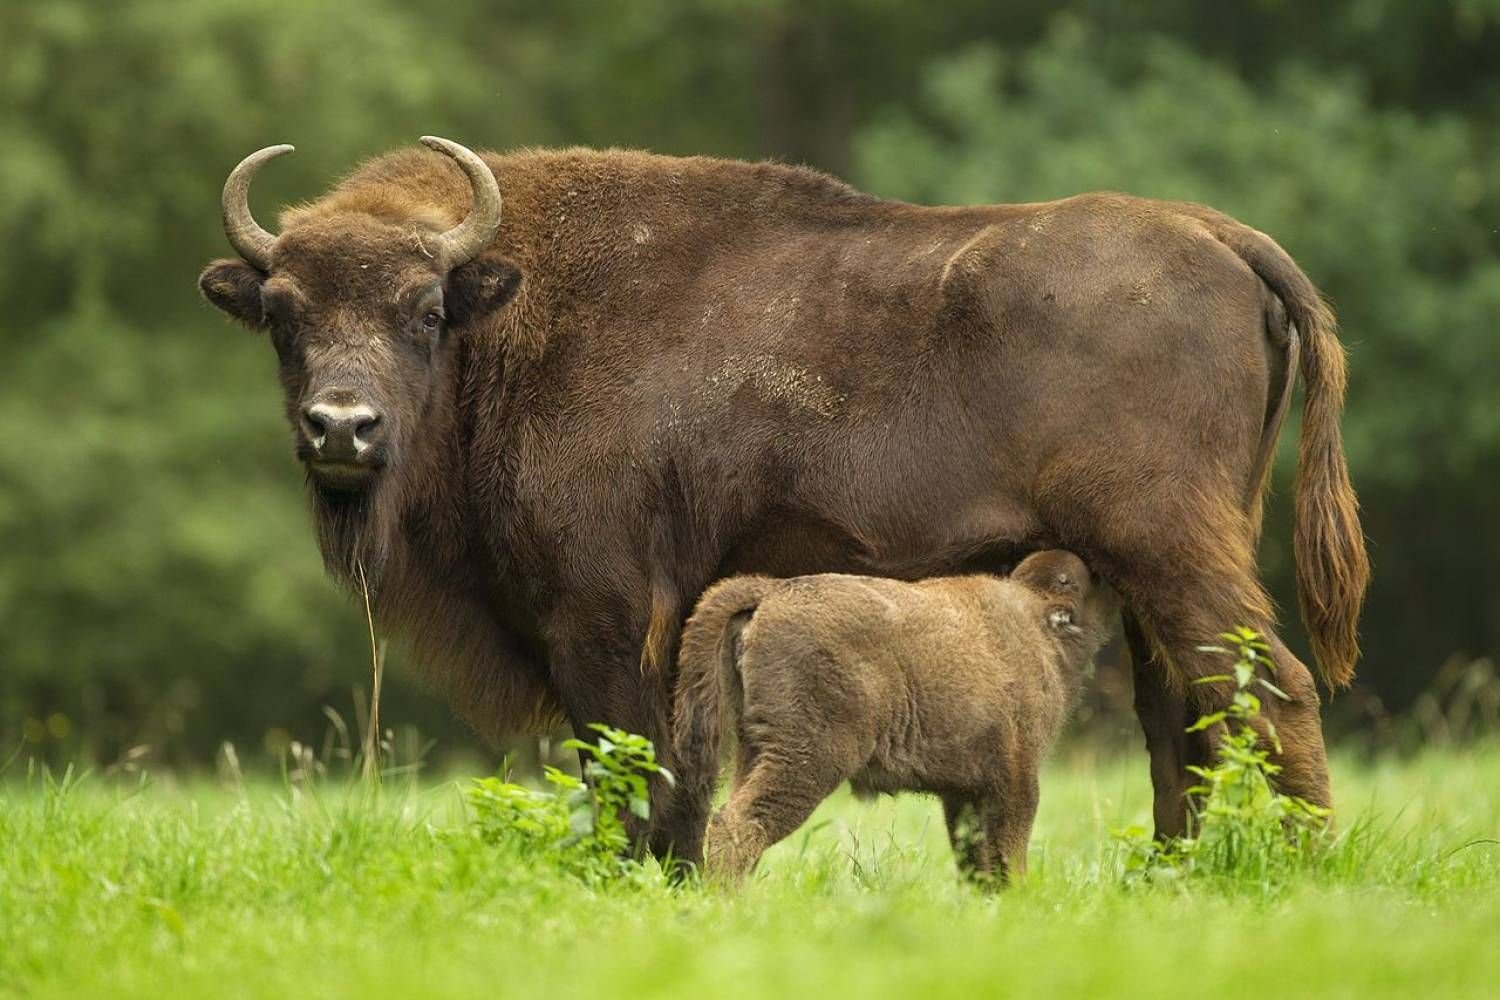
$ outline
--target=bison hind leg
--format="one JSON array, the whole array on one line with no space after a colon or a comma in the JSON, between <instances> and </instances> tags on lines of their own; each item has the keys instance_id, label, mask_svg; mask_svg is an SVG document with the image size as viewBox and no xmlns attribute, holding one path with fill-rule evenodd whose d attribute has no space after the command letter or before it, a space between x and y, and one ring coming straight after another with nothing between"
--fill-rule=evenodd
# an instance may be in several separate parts
<instances>
[{"instance_id":1,"label":"bison hind leg","mask_svg":"<svg viewBox=\"0 0 1500 1000\"><path fill-rule=\"evenodd\" d=\"M1184 767L1212 756L1212 742L1177 731L1204 715L1224 709L1234 691L1225 683L1200 683L1206 677L1224 674L1229 665L1221 654L1203 651L1203 646L1220 644L1219 634L1237 626L1250 627L1267 638L1277 670L1270 680L1291 697L1285 701L1269 696L1262 699L1266 718L1275 724L1282 747L1280 789L1326 806L1330 798L1317 695L1309 672L1276 635L1272 607L1256 575L1253 515L1243 509L1241 494L1230 475L1217 479L1205 471L1195 479L1142 476L1111 478L1107 459L1086 486L1076 483L1061 505L1054 496L1053 522L1066 546L1074 548L1121 593L1127 608L1127 636L1135 663L1137 708L1152 756L1158 833L1167 837L1183 832L1186 814Z\"/></svg>"}]
</instances>

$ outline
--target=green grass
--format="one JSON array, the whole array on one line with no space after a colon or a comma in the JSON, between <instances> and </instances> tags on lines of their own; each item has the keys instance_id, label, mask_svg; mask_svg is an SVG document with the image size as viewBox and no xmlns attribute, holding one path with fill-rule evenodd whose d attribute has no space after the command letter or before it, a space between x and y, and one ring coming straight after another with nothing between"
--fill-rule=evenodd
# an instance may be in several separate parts
<instances>
[{"instance_id":1,"label":"green grass","mask_svg":"<svg viewBox=\"0 0 1500 1000\"><path fill-rule=\"evenodd\" d=\"M1291 884L1125 884L1112 829L1145 821L1150 806L1142 753L1101 761L1074 754L1047 772L1027 882L995 898L956 885L937 805L915 796L864 804L839 794L796 836L772 850L752 884L737 898L669 887L654 874L596 891L470 834L456 785L368 793L327 785L315 796L268 784L238 792L163 781L135 793L95 779L65 789L13 777L0 786L0 994L112 996L733 996L947 996L1128 994L1494 996L1500 976L1500 845L1485 840L1500 837L1500 746L1396 761L1335 760L1342 840Z\"/></svg>"}]
</instances>

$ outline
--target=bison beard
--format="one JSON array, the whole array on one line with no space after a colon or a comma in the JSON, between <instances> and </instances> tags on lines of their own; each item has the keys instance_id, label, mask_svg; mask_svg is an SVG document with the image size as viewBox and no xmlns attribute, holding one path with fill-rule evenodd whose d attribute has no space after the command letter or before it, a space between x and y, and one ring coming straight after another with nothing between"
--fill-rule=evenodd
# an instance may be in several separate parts
<instances>
[{"instance_id":1,"label":"bison beard","mask_svg":"<svg viewBox=\"0 0 1500 1000\"><path fill-rule=\"evenodd\" d=\"M371 590L378 590L390 549L390 538L394 530L389 512L394 505L380 503L381 483L360 491L329 490L309 480L312 514L325 567L332 576L351 587L360 586L361 574Z\"/></svg>"},{"instance_id":2,"label":"bison beard","mask_svg":"<svg viewBox=\"0 0 1500 1000\"><path fill-rule=\"evenodd\" d=\"M278 334L293 421L308 385L350 387L380 401L392 456L367 493L333 494L314 484L312 505L329 571L349 583L360 565L376 583L376 621L405 638L462 715L492 739L560 713L576 728L602 721L650 736L667 755L675 650L686 613L710 582L735 572L783 576L839 571L907 579L991 567L1038 548L1073 549L1122 595L1162 834L1183 829L1185 767L1210 751L1185 725L1229 696L1222 686L1193 684L1221 667L1198 647L1230 625L1267 633L1289 701L1267 703L1281 742L1282 787L1321 805L1330 801L1315 687L1307 667L1281 643L1253 565L1264 477L1294 380L1306 383L1295 514L1299 595L1325 680L1347 683L1357 655L1355 629L1368 569L1338 432L1345 371L1332 317L1308 279L1270 238L1203 206L1094 194L1037 205L930 208L874 199L816 172L778 165L576 150L479 157L438 144L448 154L406 150L371 160L324 197L285 212L279 237L249 219L243 168L226 185L225 222L245 260L211 263L199 283L212 303L256 329L270 326L262 296L299 318ZM663 786L655 790L651 846L695 860L706 816ZM425 334L418 307L441 289L447 329Z\"/></svg>"}]
</instances>

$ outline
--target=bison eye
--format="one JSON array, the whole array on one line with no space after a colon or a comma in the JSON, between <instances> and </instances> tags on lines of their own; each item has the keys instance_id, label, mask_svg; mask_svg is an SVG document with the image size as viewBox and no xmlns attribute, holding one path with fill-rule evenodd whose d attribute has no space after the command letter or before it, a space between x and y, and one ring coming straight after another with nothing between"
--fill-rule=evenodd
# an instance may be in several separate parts
<instances>
[{"instance_id":1,"label":"bison eye","mask_svg":"<svg viewBox=\"0 0 1500 1000\"><path fill-rule=\"evenodd\" d=\"M443 320L443 315L438 310L429 310L422 318L422 326L424 331L430 334L435 334L440 330Z\"/></svg>"}]
</instances>

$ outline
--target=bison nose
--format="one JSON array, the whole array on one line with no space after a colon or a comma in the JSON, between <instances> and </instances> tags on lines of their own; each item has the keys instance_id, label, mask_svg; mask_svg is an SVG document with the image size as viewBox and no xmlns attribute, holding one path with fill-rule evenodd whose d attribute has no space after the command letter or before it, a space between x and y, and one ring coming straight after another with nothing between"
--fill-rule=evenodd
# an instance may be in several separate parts
<instances>
[{"instance_id":1,"label":"bison nose","mask_svg":"<svg viewBox=\"0 0 1500 1000\"><path fill-rule=\"evenodd\" d=\"M315 403L303 408L304 431L319 460L331 462L356 462L367 449L377 443L381 418L378 412L366 405L343 405L328 403Z\"/></svg>"}]
</instances>

